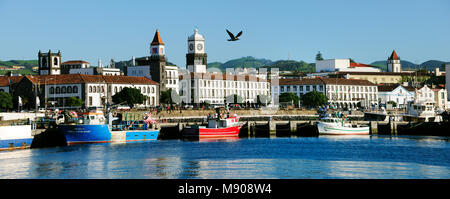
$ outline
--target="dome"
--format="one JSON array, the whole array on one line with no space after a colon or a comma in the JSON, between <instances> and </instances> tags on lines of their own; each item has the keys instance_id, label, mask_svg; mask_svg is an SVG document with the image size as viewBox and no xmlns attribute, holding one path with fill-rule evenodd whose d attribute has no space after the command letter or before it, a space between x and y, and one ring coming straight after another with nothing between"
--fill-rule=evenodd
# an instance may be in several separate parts
<instances>
[{"instance_id":1,"label":"dome","mask_svg":"<svg viewBox=\"0 0 450 199\"><path fill-rule=\"evenodd\" d=\"M199 34L197 29L195 29L194 32L194 34L188 37L188 39L189 41L194 40L199 41L197 40L201 40L204 41L204 37L200 34Z\"/></svg>"}]
</instances>

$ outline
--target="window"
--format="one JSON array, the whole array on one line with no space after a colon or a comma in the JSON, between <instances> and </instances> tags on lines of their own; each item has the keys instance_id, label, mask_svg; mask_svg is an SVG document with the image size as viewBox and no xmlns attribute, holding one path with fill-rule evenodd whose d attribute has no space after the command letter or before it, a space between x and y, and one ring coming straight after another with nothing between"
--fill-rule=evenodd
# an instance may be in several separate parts
<instances>
[{"instance_id":1,"label":"window","mask_svg":"<svg viewBox=\"0 0 450 199\"><path fill-rule=\"evenodd\" d=\"M72 93L72 88L73 87L69 86L67 88L67 93Z\"/></svg>"},{"instance_id":2,"label":"window","mask_svg":"<svg viewBox=\"0 0 450 199\"><path fill-rule=\"evenodd\" d=\"M66 87L64 85L61 89L61 93L66 93Z\"/></svg>"},{"instance_id":3,"label":"window","mask_svg":"<svg viewBox=\"0 0 450 199\"><path fill-rule=\"evenodd\" d=\"M114 87L114 93L117 93L117 87Z\"/></svg>"},{"instance_id":4,"label":"window","mask_svg":"<svg viewBox=\"0 0 450 199\"><path fill-rule=\"evenodd\" d=\"M92 106L92 96L89 96L89 105ZM95 88L95 87L94 86L94 88Z\"/></svg>"},{"instance_id":5,"label":"window","mask_svg":"<svg viewBox=\"0 0 450 199\"><path fill-rule=\"evenodd\" d=\"M78 93L78 87L77 86L73 86L73 91L72 92L74 93Z\"/></svg>"},{"instance_id":6,"label":"window","mask_svg":"<svg viewBox=\"0 0 450 199\"><path fill-rule=\"evenodd\" d=\"M50 94L54 94L55 90L54 87L50 87Z\"/></svg>"},{"instance_id":7,"label":"window","mask_svg":"<svg viewBox=\"0 0 450 199\"><path fill-rule=\"evenodd\" d=\"M60 87L56 87L56 94L60 94Z\"/></svg>"},{"instance_id":8,"label":"window","mask_svg":"<svg viewBox=\"0 0 450 199\"><path fill-rule=\"evenodd\" d=\"M92 86L89 86L89 93L92 93L93 89L92 90Z\"/></svg>"},{"instance_id":9,"label":"window","mask_svg":"<svg viewBox=\"0 0 450 199\"><path fill-rule=\"evenodd\" d=\"M55 66L58 65L58 60L55 56L54 60L54 64Z\"/></svg>"},{"instance_id":10,"label":"window","mask_svg":"<svg viewBox=\"0 0 450 199\"><path fill-rule=\"evenodd\" d=\"M93 86L93 93L96 93L97 91L96 86Z\"/></svg>"}]
</instances>

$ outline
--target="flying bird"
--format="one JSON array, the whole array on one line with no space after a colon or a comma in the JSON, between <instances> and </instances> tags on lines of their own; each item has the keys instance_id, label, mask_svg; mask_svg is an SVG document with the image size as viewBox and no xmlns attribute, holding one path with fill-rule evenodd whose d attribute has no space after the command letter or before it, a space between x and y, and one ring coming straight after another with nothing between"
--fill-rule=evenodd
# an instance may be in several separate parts
<instances>
[{"instance_id":1,"label":"flying bird","mask_svg":"<svg viewBox=\"0 0 450 199\"><path fill-rule=\"evenodd\" d=\"M227 41L235 41L240 39L238 38L242 35L242 31L241 31L235 36L228 30L226 30L228 34L230 37L231 38Z\"/></svg>"}]
</instances>

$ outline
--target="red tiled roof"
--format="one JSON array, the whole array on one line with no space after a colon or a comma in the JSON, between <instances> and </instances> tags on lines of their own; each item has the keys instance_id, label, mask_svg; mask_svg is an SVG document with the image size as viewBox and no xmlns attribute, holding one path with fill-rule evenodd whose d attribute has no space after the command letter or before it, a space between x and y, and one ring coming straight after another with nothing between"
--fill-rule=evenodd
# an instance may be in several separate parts
<instances>
[{"instance_id":1,"label":"red tiled roof","mask_svg":"<svg viewBox=\"0 0 450 199\"><path fill-rule=\"evenodd\" d=\"M358 63L350 62L350 67L376 67L374 66L368 65L366 64Z\"/></svg>"},{"instance_id":2,"label":"red tiled roof","mask_svg":"<svg viewBox=\"0 0 450 199\"><path fill-rule=\"evenodd\" d=\"M324 83L328 85L328 84L339 85L354 85L369 86L373 86L377 85L367 80L354 79L336 78L323 78Z\"/></svg>"},{"instance_id":3,"label":"red tiled roof","mask_svg":"<svg viewBox=\"0 0 450 199\"><path fill-rule=\"evenodd\" d=\"M162 40L158 30L156 30L156 32L152 42L151 45L164 45L164 41L163 43Z\"/></svg>"},{"instance_id":4,"label":"red tiled roof","mask_svg":"<svg viewBox=\"0 0 450 199\"><path fill-rule=\"evenodd\" d=\"M396 53L394 49L390 57L388 58L391 60L398 60L399 58Z\"/></svg>"},{"instance_id":5,"label":"red tiled roof","mask_svg":"<svg viewBox=\"0 0 450 199\"><path fill-rule=\"evenodd\" d=\"M67 64L81 64L86 63L84 64L89 64L91 63L81 60L69 60L71 61L67 61L60 64L62 65Z\"/></svg>"},{"instance_id":6,"label":"red tiled roof","mask_svg":"<svg viewBox=\"0 0 450 199\"><path fill-rule=\"evenodd\" d=\"M23 76L0 76L0 86L9 86L10 84L14 84L19 82L25 77Z\"/></svg>"}]
</instances>

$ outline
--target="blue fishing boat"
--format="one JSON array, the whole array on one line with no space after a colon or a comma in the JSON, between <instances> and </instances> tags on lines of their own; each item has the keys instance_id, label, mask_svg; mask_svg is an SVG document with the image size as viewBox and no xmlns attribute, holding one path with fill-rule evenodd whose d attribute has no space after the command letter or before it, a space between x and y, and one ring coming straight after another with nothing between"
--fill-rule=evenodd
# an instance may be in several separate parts
<instances>
[{"instance_id":1,"label":"blue fishing boat","mask_svg":"<svg viewBox=\"0 0 450 199\"><path fill-rule=\"evenodd\" d=\"M159 134L159 130L149 128L149 123L144 121L127 121L120 124L112 125L112 114L108 115L108 123L102 111L97 110L81 114L83 115L79 118L75 117L76 119L57 126L65 136L68 145L88 143L97 143L120 142L143 141L156 140Z\"/></svg>"}]
</instances>

